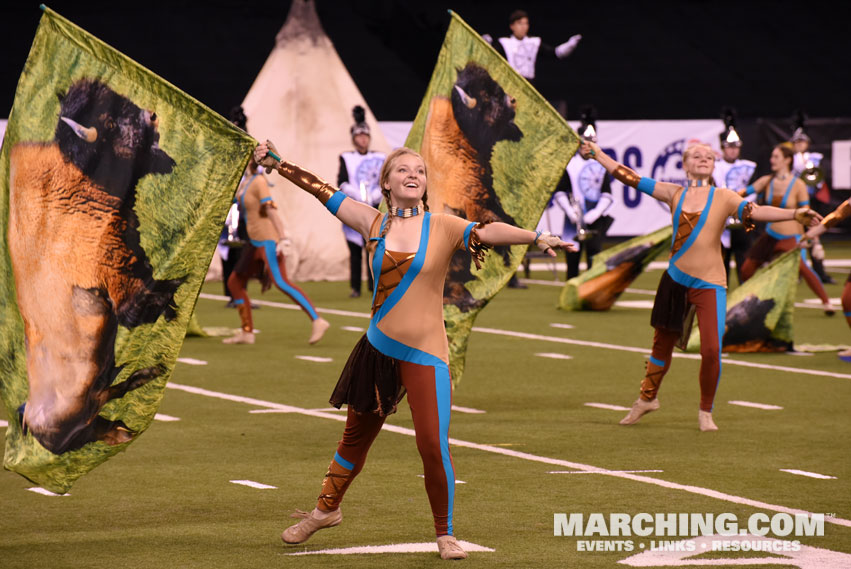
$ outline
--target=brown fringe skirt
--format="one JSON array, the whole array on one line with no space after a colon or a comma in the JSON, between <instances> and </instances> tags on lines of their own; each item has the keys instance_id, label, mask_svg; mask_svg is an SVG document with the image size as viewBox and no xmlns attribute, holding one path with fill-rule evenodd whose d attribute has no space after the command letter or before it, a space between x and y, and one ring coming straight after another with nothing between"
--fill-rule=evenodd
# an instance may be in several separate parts
<instances>
[{"instance_id":1,"label":"brown fringe skirt","mask_svg":"<svg viewBox=\"0 0 851 569\"><path fill-rule=\"evenodd\" d=\"M688 300L688 288L674 281L667 271L665 271L658 286L651 315L651 326L674 332L683 333L686 326L690 332L690 323L683 324L689 316L691 306Z\"/></svg>"},{"instance_id":2,"label":"brown fringe skirt","mask_svg":"<svg viewBox=\"0 0 851 569\"><path fill-rule=\"evenodd\" d=\"M401 383L396 359L383 354L373 347L365 334L356 345L349 357L329 401L336 409L346 404L357 413L375 413L382 417L396 412L398 402L404 397L405 390Z\"/></svg>"}]
</instances>

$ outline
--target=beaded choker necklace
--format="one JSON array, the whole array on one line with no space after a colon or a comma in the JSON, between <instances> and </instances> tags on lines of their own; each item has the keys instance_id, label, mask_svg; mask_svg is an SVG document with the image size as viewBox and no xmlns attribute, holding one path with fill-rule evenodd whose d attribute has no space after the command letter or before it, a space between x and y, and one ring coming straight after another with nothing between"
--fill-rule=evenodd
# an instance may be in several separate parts
<instances>
[{"instance_id":1,"label":"beaded choker necklace","mask_svg":"<svg viewBox=\"0 0 851 569\"><path fill-rule=\"evenodd\" d=\"M700 180L688 179L688 187L699 187L708 186L708 181L704 180Z\"/></svg>"},{"instance_id":2,"label":"beaded choker necklace","mask_svg":"<svg viewBox=\"0 0 851 569\"><path fill-rule=\"evenodd\" d=\"M407 218L416 216L420 214L419 206L415 206L411 208L399 208L394 206L390 206L389 211L390 215L396 217Z\"/></svg>"}]
</instances>

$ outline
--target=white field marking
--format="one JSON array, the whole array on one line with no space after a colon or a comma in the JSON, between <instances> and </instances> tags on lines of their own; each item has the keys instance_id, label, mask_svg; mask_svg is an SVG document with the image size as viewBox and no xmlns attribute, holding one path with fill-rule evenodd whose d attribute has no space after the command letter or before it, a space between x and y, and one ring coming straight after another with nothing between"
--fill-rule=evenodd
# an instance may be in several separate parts
<instances>
[{"instance_id":1,"label":"white field marking","mask_svg":"<svg viewBox=\"0 0 851 569\"><path fill-rule=\"evenodd\" d=\"M787 351L786 354L792 356L805 357L810 356L814 356L814 354L809 352L797 351Z\"/></svg>"},{"instance_id":2,"label":"white field marking","mask_svg":"<svg viewBox=\"0 0 851 569\"><path fill-rule=\"evenodd\" d=\"M574 327L573 325L561 323L550 323L550 327L564 329L573 329Z\"/></svg>"},{"instance_id":3,"label":"white field marking","mask_svg":"<svg viewBox=\"0 0 851 569\"><path fill-rule=\"evenodd\" d=\"M254 414L261 414L284 413L289 413L294 411L288 411L276 409L254 409L249 411L249 413ZM335 412L347 412L347 409L338 409L333 407L331 408L319 408L313 409L310 411Z\"/></svg>"},{"instance_id":4,"label":"white field marking","mask_svg":"<svg viewBox=\"0 0 851 569\"><path fill-rule=\"evenodd\" d=\"M628 308L649 309L653 308L654 301L648 300L620 300L615 302L615 305L621 307Z\"/></svg>"},{"instance_id":5,"label":"white field marking","mask_svg":"<svg viewBox=\"0 0 851 569\"><path fill-rule=\"evenodd\" d=\"M156 413L154 419L157 420L165 422L171 422L180 421L180 418L164 414L158 413Z\"/></svg>"},{"instance_id":6,"label":"white field marking","mask_svg":"<svg viewBox=\"0 0 851 569\"><path fill-rule=\"evenodd\" d=\"M729 404L760 409L767 410L781 410L784 408L781 406L766 404L744 401L736 400L728 401Z\"/></svg>"},{"instance_id":7,"label":"white field marking","mask_svg":"<svg viewBox=\"0 0 851 569\"><path fill-rule=\"evenodd\" d=\"M264 484L257 482L249 480L230 480L230 482L235 484L242 485L258 489L277 489L277 487L275 486Z\"/></svg>"},{"instance_id":8,"label":"white field marking","mask_svg":"<svg viewBox=\"0 0 851 569\"><path fill-rule=\"evenodd\" d=\"M566 354L552 353L545 352L543 353L535 353L534 355L538 357L567 360L572 359L572 356Z\"/></svg>"},{"instance_id":9,"label":"white field marking","mask_svg":"<svg viewBox=\"0 0 851 569\"><path fill-rule=\"evenodd\" d=\"M489 328L473 327L472 330L476 332L507 336L539 341L544 341L631 352L649 355L651 349L571 339ZM725 357L723 361L725 364L802 374L847 379L851 379L851 374L847 374L800 368L762 364L741 360L729 359ZM369 313L362 313L318 308L318 312L330 314L370 319ZM302 310L296 305L263 301L256 301L265 305L296 310ZM674 353L673 357L677 358L699 360L700 354L688 354ZM201 293L199 297L215 300L227 300L230 298L224 296Z\"/></svg>"},{"instance_id":10,"label":"white field marking","mask_svg":"<svg viewBox=\"0 0 851 569\"><path fill-rule=\"evenodd\" d=\"M822 308L822 301L817 298L804 299L803 304L809 307L818 308ZM841 305L841 298L838 297L834 298L830 298L829 301L833 304L835 309L839 305Z\"/></svg>"},{"instance_id":11,"label":"white field marking","mask_svg":"<svg viewBox=\"0 0 851 569\"><path fill-rule=\"evenodd\" d=\"M608 471L602 473L609 476L658 486L669 489L687 492L724 501L740 504L760 509L792 514L799 514L813 515L809 511L772 504L696 486L681 484L625 472ZM217 392L201 388L169 382L165 387L200 395L247 404L262 408L279 409L309 416L343 422L347 421L345 416L291 406L248 397ZM575 462L530 454L490 445L481 444L450 438L449 443L458 447L468 448L514 458L577 470L602 471L607 469ZM413 429L385 423L381 429L413 437L416 433ZM851 528L851 520L837 517L824 518L826 522Z\"/></svg>"},{"instance_id":12,"label":"white field marking","mask_svg":"<svg viewBox=\"0 0 851 569\"><path fill-rule=\"evenodd\" d=\"M626 288L624 292L636 294L655 296L658 291L645 289Z\"/></svg>"},{"instance_id":13,"label":"white field marking","mask_svg":"<svg viewBox=\"0 0 851 569\"><path fill-rule=\"evenodd\" d=\"M324 308L317 308L317 312L324 314L330 314L334 315L345 316L369 318L370 314L348 311ZM294 310L301 310L300 306L295 304L283 303L271 301L258 300L252 299L252 302L259 305ZM217 295L206 293L200 293L198 297L210 300L225 301L229 300L229 296Z\"/></svg>"},{"instance_id":14,"label":"white field marking","mask_svg":"<svg viewBox=\"0 0 851 569\"><path fill-rule=\"evenodd\" d=\"M558 337L488 328L473 327L472 330L478 332L527 339L537 341L542 341L599 348L638 353L646 355L650 354L650 349L635 347ZM847 379L851 379L851 374L847 374L810 369L771 365L733 359L723 358L725 364L802 374ZM700 360L701 356L697 354L674 353L673 358Z\"/></svg>"},{"instance_id":15,"label":"white field marking","mask_svg":"<svg viewBox=\"0 0 851 569\"><path fill-rule=\"evenodd\" d=\"M353 326L342 326L341 329L346 331L357 332L364 332L365 329L361 327Z\"/></svg>"},{"instance_id":16,"label":"white field marking","mask_svg":"<svg viewBox=\"0 0 851 569\"><path fill-rule=\"evenodd\" d=\"M794 469L778 469L782 472L786 472L792 474L814 478L821 479L837 479L837 477L811 472Z\"/></svg>"},{"instance_id":17,"label":"white field marking","mask_svg":"<svg viewBox=\"0 0 851 569\"><path fill-rule=\"evenodd\" d=\"M7 427L8 427L8 422L4 420L0 420L0 427L4 428Z\"/></svg>"},{"instance_id":18,"label":"white field marking","mask_svg":"<svg viewBox=\"0 0 851 569\"><path fill-rule=\"evenodd\" d=\"M564 287L566 281L556 280L551 280L529 279L519 279L521 283L528 284L533 284L538 285L560 287Z\"/></svg>"},{"instance_id":19,"label":"white field marking","mask_svg":"<svg viewBox=\"0 0 851 569\"><path fill-rule=\"evenodd\" d=\"M471 414L482 414L486 413L486 411L473 408L452 405L451 408L452 411Z\"/></svg>"},{"instance_id":20,"label":"white field marking","mask_svg":"<svg viewBox=\"0 0 851 569\"><path fill-rule=\"evenodd\" d=\"M784 551L785 542L777 539L746 534L737 536L713 535L695 537L671 543L671 547L663 549L649 549L620 560L618 564L636 567L672 567L778 565L806 569L846 567L851 566L851 555L844 553L800 544L798 551ZM714 541L723 544L765 542L771 543L771 549L764 552L751 551L752 557L737 557L739 553L729 553L735 557L705 559L694 558L712 551Z\"/></svg>"},{"instance_id":21,"label":"white field marking","mask_svg":"<svg viewBox=\"0 0 851 569\"><path fill-rule=\"evenodd\" d=\"M54 497L66 497L71 495L69 493L61 494L57 494L43 488L39 487L32 487L26 489L29 491L47 496Z\"/></svg>"},{"instance_id":22,"label":"white field marking","mask_svg":"<svg viewBox=\"0 0 851 569\"><path fill-rule=\"evenodd\" d=\"M324 357L313 356L303 355L296 355L295 358L307 361L322 363L332 362L333 360L332 358Z\"/></svg>"},{"instance_id":23,"label":"white field marking","mask_svg":"<svg viewBox=\"0 0 851 569\"><path fill-rule=\"evenodd\" d=\"M455 482L455 484L466 484L466 482L461 480L456 479ZM417 477L424 478L426 477L422 474L418 474Z\"/></svg>"},{"instance_id":24,"label":"white field marking","mask_svg":"<svg viewBox=\"0 0 851 569\"><path fill-rule=\"evenodd\" d=\"M618 405L607 404L603 403L588 402L583 404L586 406L604 409L618 411L629 411L630 408Z\"/></svg>"},{"instance_id":25,"label":"white field marking","mask_svg":"<svg viewBox=\"0 0 851 569\"><path fill-rule=\"evenodd\" d=\"M401 544L365 546L346 548L327 549L321 550L296 552L288 554L292 556L309 555L343 555L358 554L409 553L432 553L438 551L436 542L427 542L425 543L405 543ZM493 552L496 550L461 540L457 541L466 552Z\"/></svg>"},{"instance_id":26,"label":"white field marking","mask_svg":"<svg viewBox=\"0 0 851 569\"><path fill-rule=\"evenodd\" d=\"M589 470L571 471L548 471L547 474L609 474L614 472L625 473L660 473L665 471L658 469L647 469L645 470L605 470L593 471Z\"/></svg>"},{"instance_id":27,"label":"white field marking","mask_svg":"<svg viewBox=\"0 0 851 569\"><path fill-rule=\"evenodd\" d=\"M177 358L177 362L185 363L185 364L198 366L207 365L208 363L207 361L190 358Z\"/></svg>"}]
</instances>

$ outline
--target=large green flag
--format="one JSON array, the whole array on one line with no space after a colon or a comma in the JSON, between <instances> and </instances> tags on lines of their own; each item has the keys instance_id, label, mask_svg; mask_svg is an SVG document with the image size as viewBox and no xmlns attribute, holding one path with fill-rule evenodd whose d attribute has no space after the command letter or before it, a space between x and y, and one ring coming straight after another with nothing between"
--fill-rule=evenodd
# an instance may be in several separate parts
<instances>
[{"instance_id":1,"label":"large green flag","mask_svg":"<svg viewBox=\"0 0 851 569\"><path fill-rule=\"evenodd\" d=\"M797 248L782 255L760 270L728 295L725 329L722 345L723 352L776 352L790 350L794 341L793 328L794 303L801 252ZM694 325L686 350L694 353L699 350L700 340L698 327Z\"/></svg>"},{"instance_id":2,"label":"large green flag","mask_svg":"<svg viewBox=\"0 0 851 569\"><path fill-rule=\"evenodd\" d=\"M455 13L451 13L451 21L428 88L405 145L421 152L428 167L428 203L432 211L450 213L477 222L501 221L534 230L567 163L578 147L579 141L575 133L545 99ZM450 370L455 385L461 380L469 335L477 314L507 282L523 258L528 246L497 247L489 253L481 269L474 267L469 252L460 252L452 259L444 292L444 313L450 349Z\"/></svg>"},{"instance_id":3,"label":"large green flag","mask_svg":"<svg viewBox=\"0 0 851 569\"><path fill-rule=\"evenodd\" d=\"M672 235L672 226L668 225L652 233L634 238L610 248L594 256L593 264L591 268L566 282L559 297L559 308L572 311L587 310L608 310L622 293L661 252L669 248Z\"/></svg>"},{"instance_id":4,"label":"large green flag","mask_svg":"<svg viewBox=\"0 0 851 569\"><path fill-rule=\"evenodd\" d=\"M8 413L4 466L55 492L65 492L77 478L129 445L152 421L179 352L194 305L233 195L255 141L206 107L52 11L45 9L17 90L0 157L0 393Z\"/></svg>"}]
</instances>

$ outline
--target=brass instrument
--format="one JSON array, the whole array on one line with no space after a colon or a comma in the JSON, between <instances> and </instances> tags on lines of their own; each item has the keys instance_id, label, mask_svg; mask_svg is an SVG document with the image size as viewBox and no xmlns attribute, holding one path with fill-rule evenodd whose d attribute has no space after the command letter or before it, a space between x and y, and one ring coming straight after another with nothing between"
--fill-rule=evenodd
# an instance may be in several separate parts
<instances>
[{"instance_id":1,"label":"brass instrument","mask_svg":"<svg viewBox=\"0 0 851 569\"><path fill-rule=\"evenodd\" d=\"M804 165L804 169L799 177L809 186L817 186L824 178L824 172L820 167L816 167L813 161L809 159L809 153L799 153L801 160Z\"/></svg>"},{"instance_id":2,"label":"brass instrument","mask_svg":"<svg viewBox=\"0 0 851 569\"><path fill-rule=\"evenodd\" d=\"M588 229L584 221L584 215L581 206L577 201L572 191L566 193L570 204L575 213L577 221L576 223L577 231L576 239L580 242L584 241L592 237L592 230Z\"/></svg>"}]
</instances>

